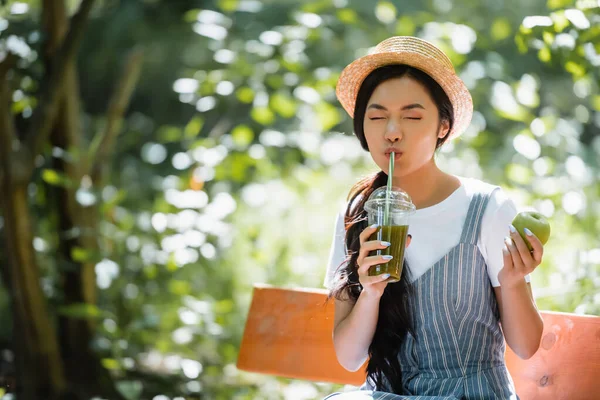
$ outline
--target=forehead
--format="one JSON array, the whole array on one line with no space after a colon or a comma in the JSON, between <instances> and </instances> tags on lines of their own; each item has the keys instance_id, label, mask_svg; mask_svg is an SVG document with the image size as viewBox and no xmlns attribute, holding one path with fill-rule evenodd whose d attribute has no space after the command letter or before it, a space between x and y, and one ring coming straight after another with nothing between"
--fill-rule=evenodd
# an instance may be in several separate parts
<instances>
[{"instance_id":1,"label":"forehead","mask_svg":"<svg viewBox=\"0 0 600 400\"><path fill-rule=\"evenodd\" d=\"M375 103L388 107L393 107L399 105L417 103L431 105L433 101L425 87L420 83L412 78L404 76L400 78L395 78L387 80L379 84L373 92L368 103L369 105Z\"/></svg>"}]
</instances>

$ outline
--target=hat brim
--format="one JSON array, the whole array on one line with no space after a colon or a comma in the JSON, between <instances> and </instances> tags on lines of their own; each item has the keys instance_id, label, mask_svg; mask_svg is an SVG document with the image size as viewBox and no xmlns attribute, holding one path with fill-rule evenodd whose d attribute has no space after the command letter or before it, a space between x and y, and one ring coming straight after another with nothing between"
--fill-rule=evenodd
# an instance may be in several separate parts
<instances>
[{"instance_id":1,"label":"hat brim","mask_svg":"<svg viewBox=\"0 0 600 400\"><path fill-rule=\"evenodd\" d=\"M419 53L409 52L384 52L364 56L351 63L342 71L336 87L336 94L345 111L353 118L357 94L364 80L373 70L387 65L404 64L418 69L428 74L440 85L451 101L454 112L454 123L448 139L455 138L464 132L471 122L473 111L473 104L471 95L464 83L455 73L453 69L449 68L437 59Z\"/></svg>"}]
</instances>

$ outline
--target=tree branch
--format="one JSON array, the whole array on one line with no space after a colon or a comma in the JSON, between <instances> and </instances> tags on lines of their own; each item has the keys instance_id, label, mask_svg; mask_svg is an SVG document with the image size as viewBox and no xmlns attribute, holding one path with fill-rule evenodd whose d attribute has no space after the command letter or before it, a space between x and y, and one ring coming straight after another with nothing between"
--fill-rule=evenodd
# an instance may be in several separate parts
<instances>
[{"instance_id":1,"label":"tree branch","mask_svg":"<svg viewBox=\"0 0 600 400\"><path fill-rule=\"evenodd\" d=\"M133 93L139 79L143 60L143 52L140 47L131 51L109 104L106 119L106 123L104 129L95 136L90 147L89 162L91 166L90 172L93 183L101 180L101 172L107 161L110 153L112 153L116 139L120 132L124 114L129 104Z\"/></svg>"},{"instance_id":2,"label":"tree branch","mask_svg":"<svg viewBox=\"0 0 600 400\"><path fill-rule=\"evenodd\" d=\"M16 55L10 52L7 52L4 58L0 63L0 79L5 80L9 70L13 68L18 58Z\"/></svg>"},{"instance_id":3,"label":"tree branch","mask_svg":"<svg viewBox=\"0 0 600 400\"><path fill-rule=\"evenodd\" d=\"M13 53L7 53L6 57L0 63L0 160L4 160L0 165L0 182L9 176L14 169L19 170L18 166L13 165L15 152L19 147L19 143L13 119L10 110L11 98L11 94L7 75L11 68L15 65L18 59Z\"/></svg>"},{"instance_id":4,"label":"tree branch","mask_svg":"<svg viewBox=\"0 0 600 400\"><path fill-rule=\"evenodd\" d=\"M84 34L84 29L86 25L90 12L95 0L82 0L79 8L75 15L71 18L70 26L65 38L59 49L53 57L50 68L45 79L47 82L40 95L40 105L35 109L31 119L31 124L25 139L27 151L31 160L30 173L33 169L33 158L40 153L43 146L46 142L52 130L59 107L61 97L66 79L65 68L75 57Z\"/></svg>"},{"instance_id":5,"label":"tree branch","mask_svg":"<svg viewBox=\"0 0 600 400\"><path fill-rule=\"evenodd\" d=\"M3 61L0 65L0 159L4 161L0 171L2 178L5 172L5 167L10 164L11 154L16 136L10 113L10 97L8 87L8 83L6 79L6 66Z\"/></svg>"}]
</instances>

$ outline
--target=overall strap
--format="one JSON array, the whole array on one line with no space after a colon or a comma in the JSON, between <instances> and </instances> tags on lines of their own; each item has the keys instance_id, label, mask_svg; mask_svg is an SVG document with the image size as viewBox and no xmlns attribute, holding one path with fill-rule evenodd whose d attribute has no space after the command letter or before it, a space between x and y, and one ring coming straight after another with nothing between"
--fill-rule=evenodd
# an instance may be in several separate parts
<instances>
[{"instance_id":1,"label":"overall strap","mask_svg":"<svg viewBox=\"0 0 600 400\"><path fill-rule=\"evenodd\" d=\"M484 192L478 191L473 194L465 220L462 231L460 242L476 245L481 228L481 224L483 216L491 194L491 192Z\"/></svg>"}]
</instances>

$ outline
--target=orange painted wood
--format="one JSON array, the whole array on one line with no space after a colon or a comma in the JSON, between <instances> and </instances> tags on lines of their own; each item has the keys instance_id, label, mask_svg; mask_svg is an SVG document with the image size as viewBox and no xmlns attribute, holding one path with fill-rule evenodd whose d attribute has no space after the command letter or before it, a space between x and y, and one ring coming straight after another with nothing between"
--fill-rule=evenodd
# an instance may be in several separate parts
<instances>
[{"instance_id":1,"label":"orange painted wood","mask_svg":"<svg viewBox=\"0 0 600 400\"><path fill-rule=\"evenodd\" d=\"M339 365L335 355L332 340L334 305L333 299L325 305L327 295L325 290L313 289L284 289L260 285L255 285L253 297L244 332L236 367L243 370L299 379L359 385L364 381L365 371L353 373L349 372Z\"/></svg>"},{"instance_id":2,"label":"orange painted wood","mask_svg":"<svg viewBox=\"0 0 600 400\"><path fill-rule=\"evenodd\" d=\"M338 364L333 348L332 337L334 306L333 300L325 305L326 291L319 289L286 289L256 284L236 367L243 370L314 381L359 385L365 380L364 366L360 371L353 373L347 371ZM530 360L521 360L507 346L506 361L521 400L600 400L600 317L543 311L544 331L540 348Z\"/></svg>"},{"instance_id":3,"label":"orange painted wood","mask_svg":"<svg viewBox=\"0 0 600 400\"><path fill-rule=\"evenodd\" d=\"M507 348L505 359L516 386L518 395L524 400L532 399L575 400L600 400L600 317L543 311L544 329L540 347L532 359L522 360Z\"/></svg>"}]
</instances>

